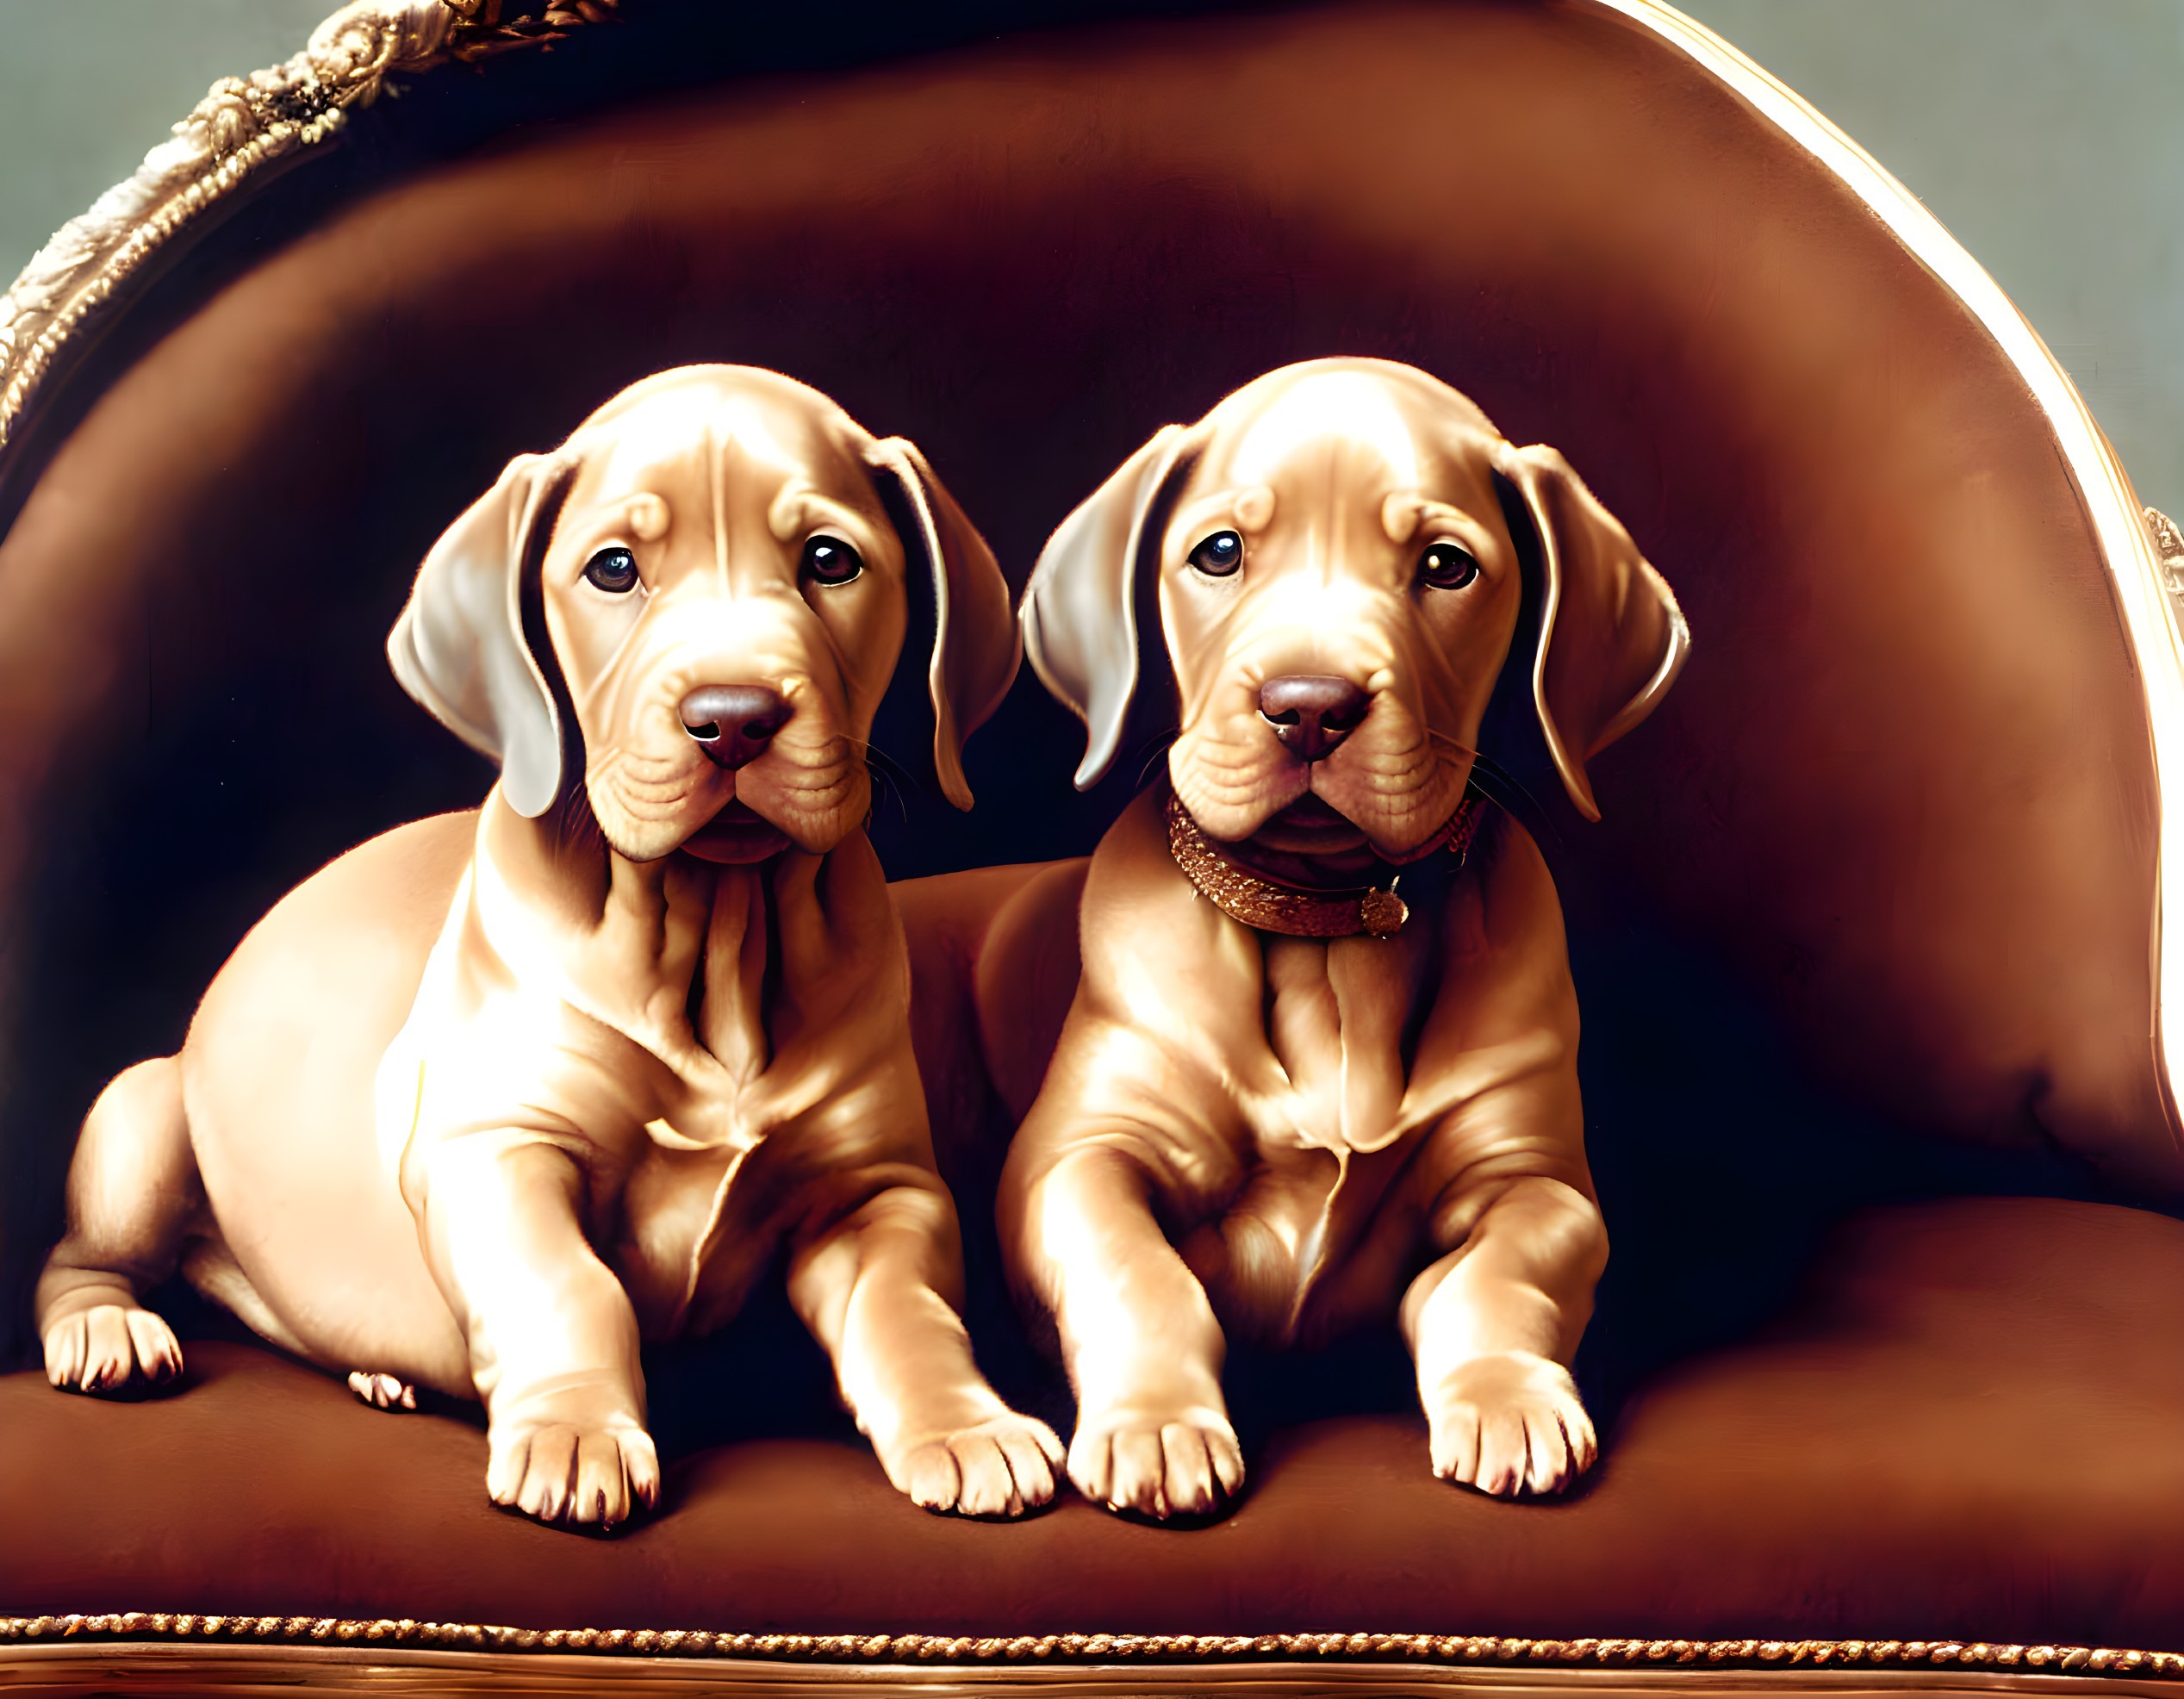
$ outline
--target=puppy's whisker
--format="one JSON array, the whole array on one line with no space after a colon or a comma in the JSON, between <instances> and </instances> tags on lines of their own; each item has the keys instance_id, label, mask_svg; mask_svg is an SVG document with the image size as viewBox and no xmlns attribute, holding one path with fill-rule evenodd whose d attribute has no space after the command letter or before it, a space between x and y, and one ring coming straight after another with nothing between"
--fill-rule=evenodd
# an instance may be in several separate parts
<instances>
[{"instance_id":1,"label":"puppy's whisker","mask_svg":"<svg viewBox=\"0 0 2184 1699\"><path fill-rule=\"evenodd\" d=\"M874 781L875 805L882 794L893 797L899 817L906 822L908 818L908 798L912 791L924 788L914 774L872 741L855 744Z\"/></svg>"},{"instance_id":2,"label":"puppy's whisker","mask_svg":"<svg viewBox=\"0 0 2184 1699\"><path fill-rule=\"evenodd\" d=\"M868 818L879 812L891 801L898 821L906 824L909 817L906 795L894 775L875 764L872 768L872 797Z\"/></svg>"},{"instance_id":3,"label":"puppy's whisker","mask_svg":"<svg viewBox=\"0 0 2184 1699\"><path fill-rule=\"evenodd\" d=\"M589 860L603 854L607 847L604 831L591 805L586 785L572 785L566 787L556 809L553 823L553 854L556 859Z\"/></svg>"},{"instance_id":4,"label":"puppy's whisker","mask_svg":"<svg viewBox=\"0 0 2184 1699\"><path fill-rule=\"evenodd\" d=\"M1169 749L1181 736L1180 724L1164 729L1142 744L1136 752L1141 762L1133 786L1133 790L1142 789L1156 763L1164 760Z\"/></svg>"},{"instance_id":5,"label":"puppy's whisker","mask_svg":"<svg viewBox=\"0 0 2184 1699\"><path fill-rule=\"evenodd\" d=\"M1428 727L1427 737L1450 748L1472 762L1471 785L1508 812L1523 818L1528 829L1535 827L1559 848L1563 841L1549 814L1540 801L1513 774L1484 753L1438 731Z\"/></svg>"},{"instance_id":6,"label":"puppy's whisker","mask_svg":"<svg viewBox=\"0 0 2184 1699\"><path fill-rule=\"evenodd\" d=\"M1472 760L1486 760L1482 750L1428 725L1422 728L1425 736L1430 742L1446 745L1458 755Z\"/></svg>"}]
</instances>

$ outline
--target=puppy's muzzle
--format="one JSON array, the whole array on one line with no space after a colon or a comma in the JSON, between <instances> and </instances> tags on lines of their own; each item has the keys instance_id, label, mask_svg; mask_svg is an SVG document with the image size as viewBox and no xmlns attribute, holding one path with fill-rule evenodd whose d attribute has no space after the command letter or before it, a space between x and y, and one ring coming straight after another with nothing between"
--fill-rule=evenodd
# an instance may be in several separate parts
<instances>
[{"instance_id":1,"label":"puppy's muzzle","mask_svg":"<svg viewBox=\"0 0 2184 1699\"><path fill-rule=\"evenodd\" d=\"M1363 719L1372 702L1368 693L1348 680L1331 675L1299 675L1278 676L1264 682L1260 694L1260 713L1285 750L1303 763L1314 763L1328 756Z\"/></svg>"},{"instance_id":2,"label":"puppy's muzzle","mask_svg":"<svg viewBox=\"0 0 2184 1699\"><path fill-rule=\"evenodd\" d=\"M759 685L711 685L691 691L678 703L678 714L684 729L709 760L726 770L738 769L762 756L794 711L778 691Z\"/></svg>"}]
</instances>

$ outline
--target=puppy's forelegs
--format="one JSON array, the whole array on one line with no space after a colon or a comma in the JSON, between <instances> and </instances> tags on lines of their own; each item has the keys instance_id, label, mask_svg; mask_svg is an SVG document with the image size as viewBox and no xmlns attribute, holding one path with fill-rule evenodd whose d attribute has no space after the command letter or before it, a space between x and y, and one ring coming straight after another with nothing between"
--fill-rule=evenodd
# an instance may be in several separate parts
<instances>
[{"instance_id":1,"label":"puppy's forelegs","mask_svg":"<svg viewBox=\"0 0 2184 1699\"><path fill-rule=\"evenodd\" d=\"M66 1234L48 1258L35 1291L34 1311L49 1379L55 1387L92 1392L114 1392L138 1378L157 1384L180 1372L182 1351L166 1322L141 1305L142 1294L171 1273L202 1196L184 1108L179 1062L166 1056L141 1063L121 1074L103 1092L85 1121L68 1174Z\"/></svg>"},{"instance_id":2,"label":"puppy's forelegs","mask_svg":"<svg viewBox=\"0 0 2184 1699\"><path fill-rule=\"evenodd\" d=\"M638 1323L625 1291L582 1230L586 1177L569 1153L526 1133L470 1133L449 1139L424 1156L415 1198L429 1264L467 1340L473 1379L488 1415L488 1495L547 1522L615 1524L658 1499L660 1466L645 1422Z\"/></svg>"},{"instance_id":3,"label":"puppy's forelegs","mask_svg":"<svg viewBox=\"0 0 2184 1699\"><path fill-rule=\"evenodd\" d=\"M1454 1199L1442 1217L1470 1223L1461 1242L1428 1266L1409 1287L1400 1311L1429 1423L1432 1464L1440 1477L1497 1495L1559 1492L1591 1465L1596 1453L1596 1436L1569 1371L1607 1255L1607 1239L1597 1206L1584 1194L1559 1180L1534 1177L1497 1182Z\"/></svg>"},{"instance_id":4,"label":"puppy's forelegs","mask_svg":"<svg viewBox=\"0 0 2184 1699\"><path fill-rule=\"evenodd\" d=\"M1020 1279L1052 1314L1080 1409L1067 1465L1079 1491L1095 1502L1158 1517L1209 1512L1242 1485L1244 1465L1219 1384L1226 1344L1203 1286L1164 1235L1151 1205L1151 1179L1141 1164L1117 1148L1088 1143L1072 1150L1019 1189L1005 1181L1005 1231Z\"/></svg>"},{"instance_id":5,"label":"puppy's forelegs","mask_svg":"<svg viewBox=\"0 0 2184 1699\"><path fill-rule=\"evenodd\" d=\"M936 1184L890 1186L793 1253L788 1282L791 1301L835 1364L841 1391L894 1485L925 1509L980 1516L1016 1516L1051 1499L1063 1453L1059 1440L1045 1424L1009 1410L979 1372L959 1310L961 1283L959 1229L952 1203Z\"/></svg>"}]
</instances>

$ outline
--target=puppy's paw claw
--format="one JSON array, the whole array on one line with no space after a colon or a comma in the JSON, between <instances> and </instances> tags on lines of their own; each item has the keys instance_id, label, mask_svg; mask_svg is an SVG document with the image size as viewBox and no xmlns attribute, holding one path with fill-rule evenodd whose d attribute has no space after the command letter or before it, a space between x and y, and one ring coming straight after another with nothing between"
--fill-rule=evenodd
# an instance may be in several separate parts
<instances>
[{"instance_id":1,"label":"puppy's paw claw","mask_svg":"<svg viewBox=\"0 0 2184 1699\"><path fill-rule=\"evenodd\" d=\"M910 1447L888 1473L914 1502L928 1510L986 1519L1014 1518L1051 1501L1065 1452L1058 1438L1044 1422L1010 1412Z\"/></svg>"},{"instance_id":2,"label":"puppy's paw claw","mask_svg":"<svg viewBox=\"0 0 2184 1699\"><path fill-rule=\"evenodd\" d=\"M378 1410L414 1411L417 1408L414 1387L395 1375L358 1371L349 1373L346 1383L354 1394L363 1402Z\"/></svg>"},{"instance_id":3,"label":"puppy's paw claw","mask_svg":"<svg viewBox=\"0 0 2184 1699\"><path fill-rule=\"evenodd\" d=\"M1234 1428L1219 1410L1204 1406L1171 1412L1125 1409L1080 1419L1069 1451L1069 1475L1081 1494L1096 1503L1159 1519L1213 1514L1241 1489L1246 1472Z\"/></svg>"},{"instance_id":4,"label":"puppy's paw claw","mask_svg":"<svg viewBox=\"0 0 2184 1699\"><path fill-rule=\"evenodd\" d=\"M495 1422L490 1428L488 1493L494 1503L552 1525L609 1528L658 1503L660 1466L652 1440L634 1421L581 1426L569 1422Z\"/></svg>"},{"instance_id":5,"label":"puppy's paw claw","mask_svg":"<svg viewBox=\"0 0 2184 1699\"><path fill-rule=\"evenodd\" d=\"M1590 1468L1598 1453L1596 1432L1565 1366L1528 1353L1510 1352L1475 1358L1460 1365L1425 1396L1430 1430L1430 1454L1436 1476L1496 1497L1559 1494Z\"/></svg>"},{"instance_id":6,"label":"puppy's paw claw","mask_svg":"<svg viewBox=\"0 0 2184 1699\"><path fill-rule=\"evenodd\" d=\"M47 1377L55 1388L96 1394L117 1392L139 1381L155 1385L174 1378L183 1371L182 1348L168 1324L159 1315L134 1304L99 1304L60 1319L46 1329L43 1342Z\"/></svg>"}]
</instances>

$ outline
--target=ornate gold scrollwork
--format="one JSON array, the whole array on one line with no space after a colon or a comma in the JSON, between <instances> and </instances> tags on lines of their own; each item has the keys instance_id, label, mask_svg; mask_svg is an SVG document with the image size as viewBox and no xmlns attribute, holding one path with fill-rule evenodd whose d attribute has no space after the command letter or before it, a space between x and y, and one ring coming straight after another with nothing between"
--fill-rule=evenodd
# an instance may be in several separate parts
<instances>
[{"instance_id":1,"label":"ornate gold scrollwork","mask_svg":"<svg viewBox=\"0 0 2184 1699\"><path fill-rule=\"evenodd\" d=\"M2172 598L2184 604L2184 531L2181 531L2176 522L2159 510L2148 506L2143 512L2154 545L2162 586Z\"/></svg>"},{"instance_id":2,"label":"ornate gold scrollwork","mask_svg":"<svg viewBox=\"0 0 2184 1699\"><path fill-rule=\"evenodd\" d=\"M474 61L512 48L541 45L610 15L619 0L552 0L544 9L503 19L504 0L356 0L320 24L304 49L278 66L220 80L131 176L65 226L33 258L0 301L0 456L16 437L63 345L123 300L152 255L271 164L338 136L351 110L370 104L394 76L414 74L452 60Z\"/></svg>"}]
</instances>

